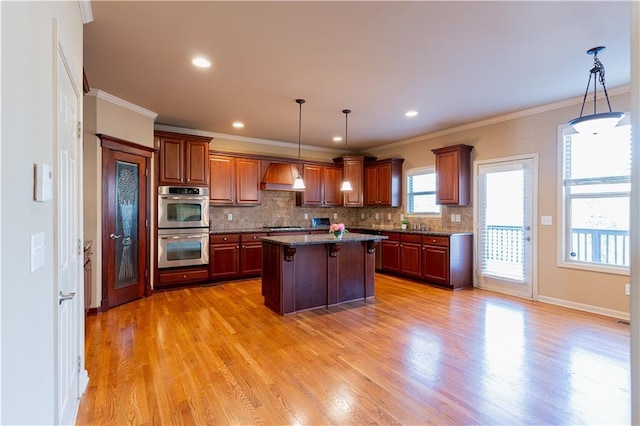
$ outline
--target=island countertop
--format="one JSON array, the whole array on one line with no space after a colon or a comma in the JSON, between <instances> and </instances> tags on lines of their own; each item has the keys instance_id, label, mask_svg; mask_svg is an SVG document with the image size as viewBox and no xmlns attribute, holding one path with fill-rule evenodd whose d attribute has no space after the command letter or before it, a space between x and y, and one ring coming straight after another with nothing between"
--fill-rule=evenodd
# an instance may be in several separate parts
<instances>
[{"instance_id":1,"label":"island countertop","mask_svg":"<svg viewBox=\"0 0 640 426\"><path fill-rule=\"evenodd\" d=\"M292 246L299 246L332 243L330 244L341 243L376 241L378 242L389 237L385 236L364 234L350 232L343 235L342 239L335 238L332 234L320 234L298 235L293 235L265 236L260 238L264 241L281 245Z\"/></svg>"}]
</instances>

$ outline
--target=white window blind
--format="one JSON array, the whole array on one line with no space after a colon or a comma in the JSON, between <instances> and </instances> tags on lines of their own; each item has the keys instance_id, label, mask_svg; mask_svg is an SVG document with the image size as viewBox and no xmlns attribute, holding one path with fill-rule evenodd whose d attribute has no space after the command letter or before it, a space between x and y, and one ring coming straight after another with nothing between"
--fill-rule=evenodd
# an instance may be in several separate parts
<instances>
[{"instance_id":1,"label":"white window blind","mask_svg":"<svg viewBox=\"0 0 640 426\"><path fill-rule=\"evenodd\" d=\"M407 213L426 214L440 214L440 206L436 204L436 174L435 167L427 167L412 169L407 171Z\"/></svg>"}]
</instances>

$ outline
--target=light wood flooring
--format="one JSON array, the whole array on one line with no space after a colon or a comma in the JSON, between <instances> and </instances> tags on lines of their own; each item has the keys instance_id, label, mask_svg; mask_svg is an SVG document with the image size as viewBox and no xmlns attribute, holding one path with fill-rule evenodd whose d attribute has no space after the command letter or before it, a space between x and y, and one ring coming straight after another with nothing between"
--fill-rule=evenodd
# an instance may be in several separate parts
<instances>
[{"instance_id":1,"label":"light wood flooring","mask_svg":"<svg viewBox=\"0 0 640 426\"><path fill-rule=\"evenodd\" d=\"M86 365L90 378L89 387L81 401L77 424L146 425L277 424L630 424L629 327L610 318L479 290L448 291L380 274L376 276L376 300L370 303L359 302L282 317L263 307L259 279L162 292L86 319Z\"/></svg>"}]
</instances>

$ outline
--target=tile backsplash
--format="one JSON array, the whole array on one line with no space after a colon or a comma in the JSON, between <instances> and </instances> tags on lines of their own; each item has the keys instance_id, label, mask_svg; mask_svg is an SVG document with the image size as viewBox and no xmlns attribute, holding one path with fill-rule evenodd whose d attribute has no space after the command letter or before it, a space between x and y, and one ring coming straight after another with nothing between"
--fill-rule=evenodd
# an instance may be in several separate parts
<instances>
[{"instance_id":1,"label":"tile backsplash","mask_svg":"<svg viewBox=\"0 0 640 426\"><path fill-rule=\"evenodd\" d=\"M329 217L332 223L337 222L345 223L347 227L367 227L385 229L393 229L400 228L400 215L405 213L405 217L409 222L409 230L419 226L420 217L406 215L404 208L366 207L359 208L347 207L296 207L296 196L294 192L286 191L262 191L262 204L258 206L210 206L210 229L222 230L249 229L276 226L298 226L307 227L311 225L311 217ZM473 209L469 206L464 207L456 206L442 206L442 214L440 218L422 218L422 225L433 231L458 232L471 232L473 225ZM460 221L452 221L452 214L455 219L459 216Z\"/></svg>"}]
</instances>

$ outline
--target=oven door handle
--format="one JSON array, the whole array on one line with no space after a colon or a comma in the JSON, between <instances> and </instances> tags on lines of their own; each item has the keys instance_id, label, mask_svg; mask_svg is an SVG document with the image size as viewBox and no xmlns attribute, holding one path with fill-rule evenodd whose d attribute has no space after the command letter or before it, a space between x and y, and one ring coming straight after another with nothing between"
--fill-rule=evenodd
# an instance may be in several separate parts
<instances>
[{"instance_id":1,"label":"oven door handle","mask_svg":"<svg viewBox=\"0 0 640 426\"><path fill-rule=\"evenodd\" d=\"M206 197L200 196L175 196L171 197L167 196L161 196L161 199L166 200L193 200L202 201L206 199Z\"/></svg>"},{"instance_id":2,"label":"oven door handle","mask_svg":"<svg viewBox=\"0 0 640 426\"><path fill-rule=\"evenodd\" d=\"M207 238L207 235L202 234L204 235L189 235L169 236L161 236L160 239L198 239Z\"/></svg>"}]
</instances>

